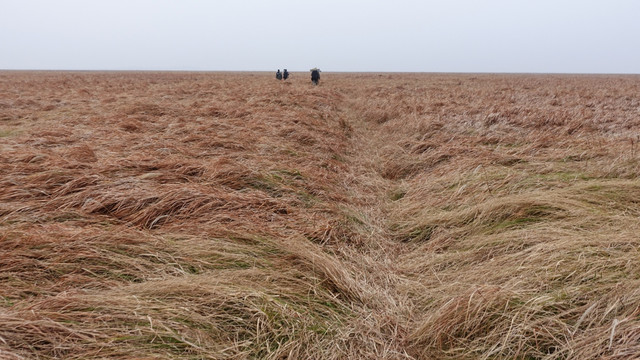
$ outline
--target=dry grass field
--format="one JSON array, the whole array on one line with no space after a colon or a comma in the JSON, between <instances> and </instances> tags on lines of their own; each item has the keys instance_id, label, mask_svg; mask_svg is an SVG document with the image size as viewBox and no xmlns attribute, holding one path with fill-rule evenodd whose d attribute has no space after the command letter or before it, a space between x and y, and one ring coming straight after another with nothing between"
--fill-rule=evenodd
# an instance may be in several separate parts
<instances>
[{"instance_id":1,"label":"dry grass field","mask_svg":"<svg viewBox=\"0 0 640 360\"><path fill-rule=\"evenodd\" d=\"M287 83L276 81L271 73L154 73L0 72L0 359L176 358L195 359L636 359L640 354L640 76L433 74L324 74L319 87L312 87L307 73L295 73Z\"/></svg>"}]
</instances>

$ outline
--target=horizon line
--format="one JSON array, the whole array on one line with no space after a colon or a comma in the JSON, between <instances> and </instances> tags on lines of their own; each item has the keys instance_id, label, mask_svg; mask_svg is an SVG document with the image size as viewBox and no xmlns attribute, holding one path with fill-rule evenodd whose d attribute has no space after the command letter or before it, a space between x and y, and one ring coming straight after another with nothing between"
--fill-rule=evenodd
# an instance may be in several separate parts
<instances>
[{"instance_id":1,"label":"horizon line","mask_svg":"<svg viewBox=\"0 0 640 360\"><path fill-rule=\"evenodd\" d=\"M640 75L640 73L624 72L548 72L526 71L519 72L505 71L412 71L390 70L379 71L375 70L356 71L346 70L320 70L325 73L366 74L477 74L532 75ZM158 73L222 73L268 73L275 72L275 70L198 70L176 69L31 69L27 68L23 69L8 69L0 68L0 72L100 72L111 73L120 72L133 73L131 72ZM309 72L309 70L287 70L291 73Z\"/></svg>"}]
</instances>

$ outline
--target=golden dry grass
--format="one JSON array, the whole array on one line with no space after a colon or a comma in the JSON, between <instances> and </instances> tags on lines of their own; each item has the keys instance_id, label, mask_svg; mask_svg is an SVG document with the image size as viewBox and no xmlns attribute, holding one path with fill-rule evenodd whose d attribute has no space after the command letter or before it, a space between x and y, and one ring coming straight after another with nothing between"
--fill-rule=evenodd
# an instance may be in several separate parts
<instances>
[{"instance_id":1,"label":"golden dry grass","mask_svg":"<svg viewBox=\"0 0 640 360\"><path fill-rule=\"evenodd\" d=\"M639 162L640 76L408 74L325 74L320 87L311 86L306 74L295 74L286 84L261 73L99 73L1 72L0 79L0 358L229 358L400 359L463 358L632 359L640 352L640 267L638 248L640 204Z\"/></svg>"}]
</instances>

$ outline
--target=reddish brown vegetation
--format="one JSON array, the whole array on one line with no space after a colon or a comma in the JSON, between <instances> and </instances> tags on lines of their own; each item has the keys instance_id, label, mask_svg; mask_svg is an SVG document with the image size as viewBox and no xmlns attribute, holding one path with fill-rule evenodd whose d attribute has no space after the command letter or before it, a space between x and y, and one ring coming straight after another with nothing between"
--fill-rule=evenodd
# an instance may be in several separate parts
<instances>
[{"instance_id":1,"label":"reddish brown vegetation","mask_svg":"<svg viewBox=\"0 0 640 360\"><path fill-rule=\"evenodd\" d=\"M637 259L638 173L639 77L619 76L433 75L327 74L318 88L295 76L284 84L264 74L200 73L49 73L3 72L0 81L0 357L83 358L101 357L314 358L632 358L638 349L637 317L640 306Z\"/></svg>"}]
</instances>

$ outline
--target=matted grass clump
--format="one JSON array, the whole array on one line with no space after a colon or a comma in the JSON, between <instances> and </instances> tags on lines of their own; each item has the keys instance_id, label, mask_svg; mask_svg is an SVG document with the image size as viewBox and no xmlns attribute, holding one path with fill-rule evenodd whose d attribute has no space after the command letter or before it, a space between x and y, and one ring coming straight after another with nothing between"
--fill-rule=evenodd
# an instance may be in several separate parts
<instances>
[{"instance_id":1,"label":"matted grass clump","mask_svg":"<svg viewBox=\"0 0 640 360\"><path fill-rule=\"evenodd\" d=\"M258 73L82 73L3 72L0 81L0 358L183 358L400 359L463 358L632 359L638 354L640 294L638 239L640 207L638 114L640 78L634 76L371 74L327 74L316 88L300 73L284 83Z\"/></svg>"}]
</instances>

